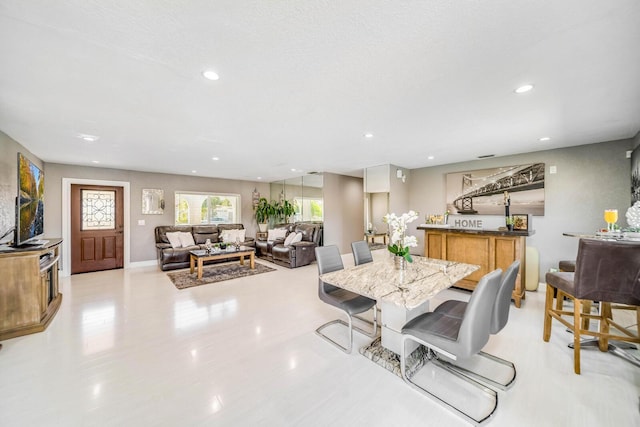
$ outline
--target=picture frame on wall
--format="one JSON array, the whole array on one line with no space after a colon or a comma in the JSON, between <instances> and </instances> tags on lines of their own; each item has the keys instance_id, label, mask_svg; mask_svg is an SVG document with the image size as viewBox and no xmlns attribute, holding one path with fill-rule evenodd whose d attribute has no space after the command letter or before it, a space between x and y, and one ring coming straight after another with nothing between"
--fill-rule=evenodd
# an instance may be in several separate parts
<instances>
[{"instance_id":1,"label":"picture frame on wall","mask_svg":"<svg viewBox=\"0 0 640 427\"><path fill-rule=\"evenodd\" d=\"M640 146L634 149L631 155L631 206L636 202L640 201Z\"/></svg>"},{"instance_id":2,"label":"picture frame on wall","mask_svg":"<svg viewBox=\"0 0 640 427\"><path fill-rule=\"evenodd\" d=\"M531 215L527 214L512 214L513 222L513 227L514 231L529 231L531 224Z\"/></svg>"},{"instance_id":3,"label":"picture frame on wall","mask_svg":"<svg viewBox=\"0 0 640 427\"><path fill-rule=\"evenodd\" d=\"M475 215L502 215L504 211L504 195L507 191L509 195L511 210L533 215L544 216L545 202L545 163L524 164L448 173L445 177L446 193L446 209L452 214Z\"/></svg>"},{"instance_id":4,"label":"picture frame on wall","mask_svg":"<svg viewBox=\"0 0 640 427\"><path fill-rule=\"evenodd\" d=\"M164 193L162 189L142 189L142 215L160 215L164 214L165 201L164 200Z\"/></svg>"}]
</instances>

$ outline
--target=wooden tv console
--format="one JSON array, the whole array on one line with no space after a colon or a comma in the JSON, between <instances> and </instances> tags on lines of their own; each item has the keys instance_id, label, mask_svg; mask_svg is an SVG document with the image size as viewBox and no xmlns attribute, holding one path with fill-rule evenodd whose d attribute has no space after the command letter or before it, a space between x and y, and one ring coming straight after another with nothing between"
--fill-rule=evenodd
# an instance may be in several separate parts
<instances>
[{"instance_id":1,"label":"wooden tv console","mask_svg":"<svg viewBox=\"0 0 640 427\"><path fill-rule=\"evenodd\" d=\"M62 239L45 239L49 242L41 246L22 248L0 247L0 271L2 276L0 280L0 341L45 330L54 317L61 304L62 296L58 289L58 266Z\"/></svg>"}]
</instances>

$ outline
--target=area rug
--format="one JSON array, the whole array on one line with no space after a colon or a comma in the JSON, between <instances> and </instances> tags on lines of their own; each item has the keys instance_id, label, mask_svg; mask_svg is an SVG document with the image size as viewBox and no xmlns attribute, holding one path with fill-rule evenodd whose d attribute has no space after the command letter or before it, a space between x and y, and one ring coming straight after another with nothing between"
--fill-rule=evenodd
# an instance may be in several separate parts
<instances>
[{"instance_id":1,"label":"area rug","mask_svg":"<svg viewBox=\"0 0 640 427\"><path fill-rule=\"evenodd\" d=\"M360 353L367 358L396 375L402 377L401 372L399 355L385 348L381 344L381 338L379 337L366 346L360 349ZM428 360L426 347L421 345L407 358L406 365L407 376L411 378Z\"/></svg>"},{"instance_id":2,"label":"area rug","mask_svg":"<svg viewBox=\"0 0 640 427\"><path fill-rule=\"evenodd\" d=\"M237 278L250 276L268 272L275 271L275 269L259 263L255 262L255 269L250 269L248 260L245 260L245 264L241 265L237 262L215 265L211 265L203 267L203 274L201 279L197 279L197 270L192 275L189 269L166 273L177 289L183 289Z\"/></svg>"}]
</instances>

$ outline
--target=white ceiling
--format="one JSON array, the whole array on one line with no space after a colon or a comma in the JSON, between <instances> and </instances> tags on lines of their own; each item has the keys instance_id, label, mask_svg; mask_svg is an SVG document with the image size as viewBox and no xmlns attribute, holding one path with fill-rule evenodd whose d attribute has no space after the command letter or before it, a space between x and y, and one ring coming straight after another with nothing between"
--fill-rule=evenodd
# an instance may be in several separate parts
<instances>
[{"instance_id":1,"label":"white ceiling","mask_svg":"<svg viewBox=\"0 0 640 427\"><path fill-rule=\"evenodd\" d=\"M633 137L640 130L640 0L533 0L325 1L0 0L0 129L45 161L147 171L226 178L271 181L312 171L323 171L360 176L362 168L388 163L411 168L470 160L486 154L505 155ZM534 91L519 96L512 91L522 83L534 83ZM219 73L219 81L206 81L200 73L209 67ZM82 141L79 133L100 136L95 144ZM543 135L553 138L550 142L538 142Z\"/></svg>"}]
</instances>

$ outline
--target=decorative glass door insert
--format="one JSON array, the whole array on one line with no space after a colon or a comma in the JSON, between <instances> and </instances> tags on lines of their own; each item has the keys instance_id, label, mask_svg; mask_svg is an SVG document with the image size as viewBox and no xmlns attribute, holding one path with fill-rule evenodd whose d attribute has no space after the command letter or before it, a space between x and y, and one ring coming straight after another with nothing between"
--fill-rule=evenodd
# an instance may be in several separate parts
<instances>
[{"instance_id":1,"label":"decorative glass door insert","mask_svg":"<svg viewBox=\"0 0 640 427\"><path fill-rule=\"evenodd\" d=\"M115 199L116 195L115 191L106 191L82 189L82 230L106 230L115 229Z\"/></svg>"}]
</instances>

